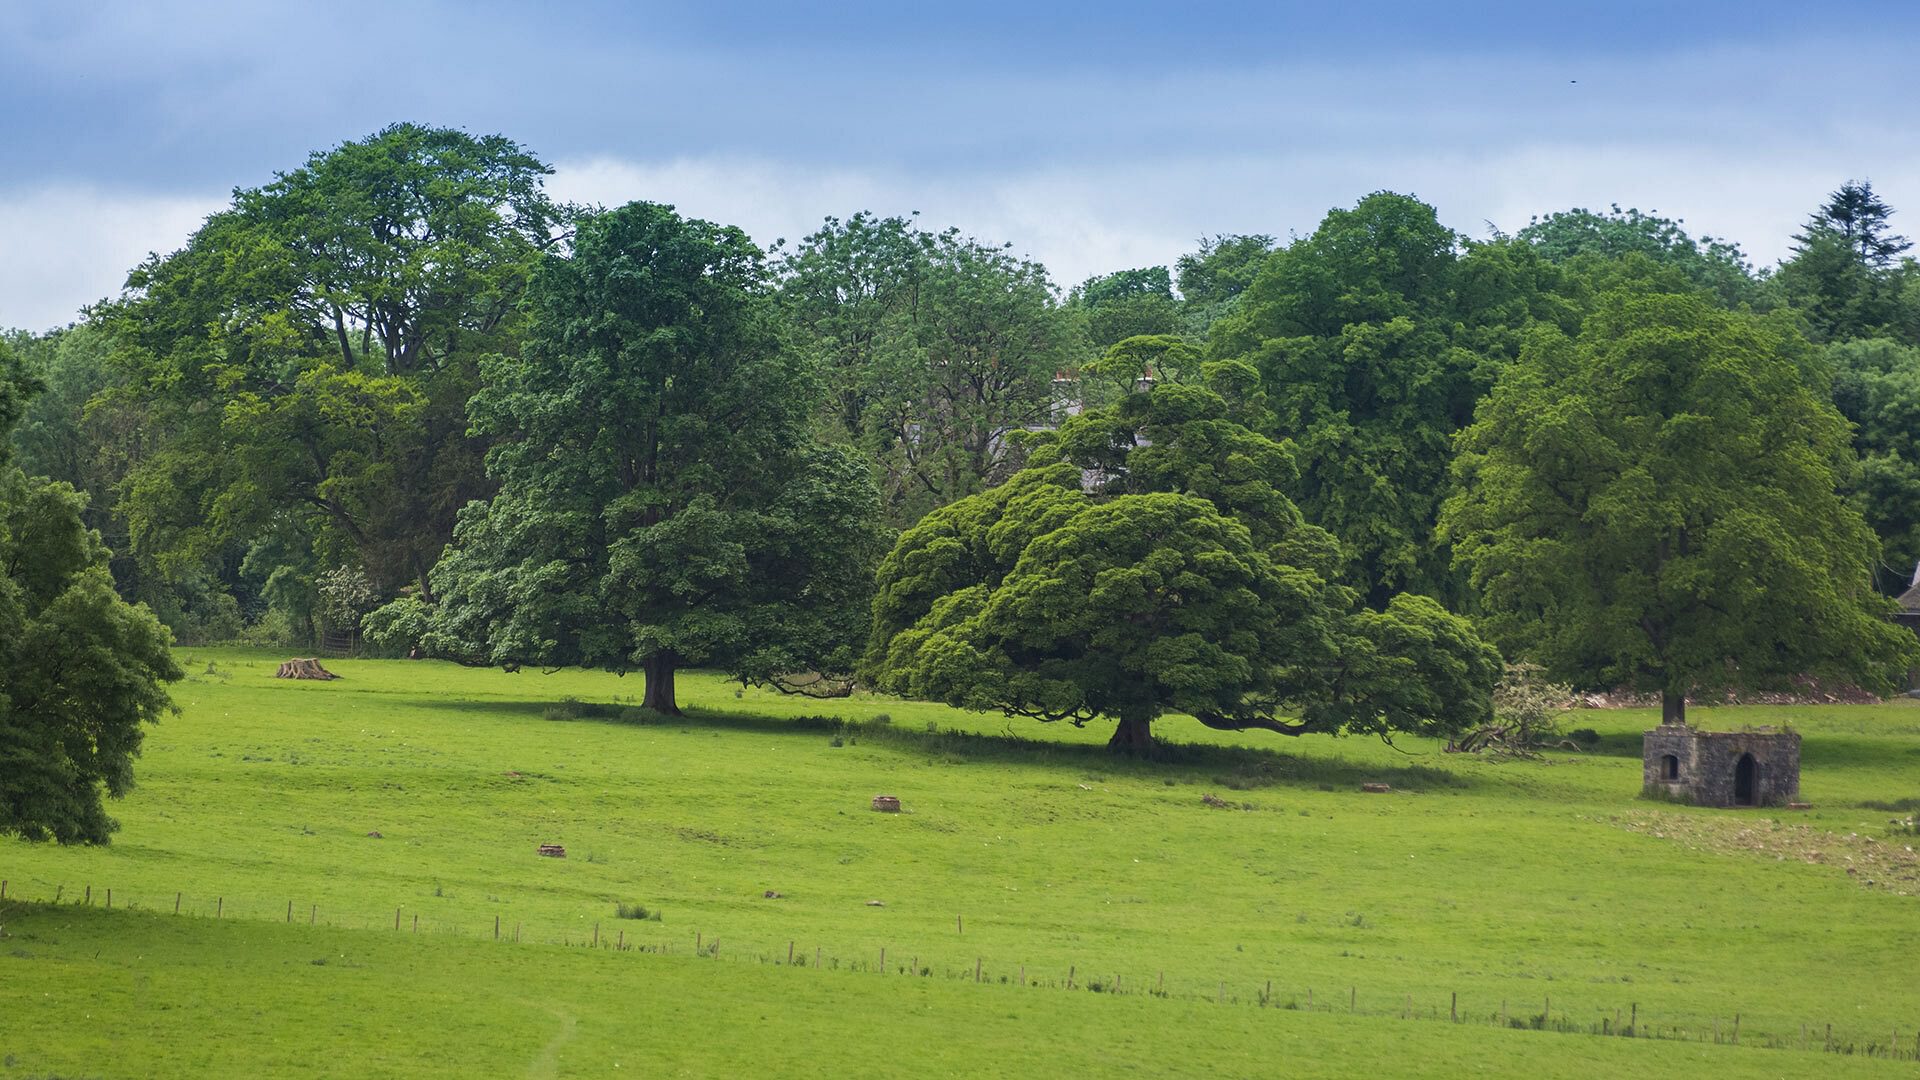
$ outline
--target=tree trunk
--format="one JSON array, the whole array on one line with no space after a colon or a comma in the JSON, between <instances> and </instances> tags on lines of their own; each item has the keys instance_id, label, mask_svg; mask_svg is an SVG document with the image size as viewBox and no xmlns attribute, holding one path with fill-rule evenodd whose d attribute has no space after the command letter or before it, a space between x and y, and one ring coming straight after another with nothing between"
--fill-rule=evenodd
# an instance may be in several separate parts
<instances>
[{"instance_id":1,"label":"tree trunk","mask_svg":"<svg viewBox=\"0 0 1920 1080\"><path fill-rule=\"evenodd\" d=\"M657 652L646 660L643 667L645 681L642 706L668 715L680 715L675 692L675 675L678 659L668 652Z\"/></svg>"},{"instance_id":2,"label":"tree trunk","mask_svg":"<svg viewBox=\"0 0 1920 1080\"><path fill-rule=\"evenodd\" d=\"M432 606L437 602L431 588L428 569L418 552L414 552L410 557L415 571L420 593L419 598L422 603Z\"/></svg>"},{"instance_id":3,"label":"tree trunk","mask_svg":"<svg viewBox=\"0 0 1920 1080\"><path fill-rule=\"evenodd\" d=\"M1685 705L1685 697L1683 693L1670 690L1662 690L1662 725L1671 725L1686 726Z\"/></svg>"},{"instance_id":4,"label":"tree trunk","mask_svg":"<svg viewBox=\"0 0 1920 1080\"><path fill-rule=\"evenodd\" d=\"M1139 715L1123 716L1118 719L1115 731L1108 744L1109 750L1118 753L1144 757L1152 749L1151 717Z\"/></svg>"}]
</instances>

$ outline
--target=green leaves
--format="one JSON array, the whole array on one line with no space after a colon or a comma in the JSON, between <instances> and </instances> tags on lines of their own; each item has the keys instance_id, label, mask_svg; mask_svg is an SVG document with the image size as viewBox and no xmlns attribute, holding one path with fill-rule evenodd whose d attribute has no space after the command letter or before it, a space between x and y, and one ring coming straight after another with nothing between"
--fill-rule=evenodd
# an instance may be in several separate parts
<instances>
[{"instance_id":1,"label":"green leaves","mask_svg":"<svg viewBox=\"0 0 1920 1080\"><path fill-rule=\"evenodd\" d=\"M127 485L126 510L139 551L177 573L233 556L291 514L331 557L361 562L383 590L419 583L449 535L458 506L488 491L481 469L482 446L468 435L465 410L482 355L517 351L520 300L531 265L553 241L559 215L540 190L548 168L509 140L402 123L312 157L265 187L236 192L233 207L210 218L183 250L135 270L126 296L99 315L120 341L117 360L129 377L121 398L141 400L151 429L166 436L160 452L142 456Z\"/></svg>"},{"instance_id":2,"label":"green leaves","mask_svg":"<svg viewBox=\"0 0 1920 1080\"><path fill-rule=\"evenodd\" d=\"M683 662L717 666L758 681L798 672L843 673L864 633L879 515L867 468L849 450L815 445L808 429L821 387L812 368L788 346L774 309L763 256L739 230L679 217L669 206L637 203L581 219L570 257L550 257L530 286L531 320L524 358L490 361L486 386L471 402L474 426L497 441L488 463L500 493L463 511L454 544L432 576L443 599L425 641L438 652L487 662L647 669L650 685Z\"/></svg>"},{"instance_id":3,"label":"green leaves","mask_svg":"<svg viewBox=\"0 0 1920 1080\"><path fill-rule=\"evenodd\" d=\"M1699 295L1619 290L1603 297L1576 339L1540 328L1461 437L1455 476L1463 489L1448 502L1442 526L1491 614L1487 625L1506 646L1580 685L1625 685L1677 694L1819 673L1881 686L1913 647L1912 638L1883 619L1886 607L1869 589L1876 542L1858 514L1836 495L1837 465L1847 459L1847 425L1828 403L1802 340L1779 320L1726 313Z\"/></svg>"},{"instance_id":4,"label":"green leaves","mask_svg":"<svg viewBox=\"0 0 1920 1080\"><path fill-rule=\"evenodd\" d=\"M116 824L105 814L103 795L122 795L132 785L132 760L140 746L143 726L171 707L161 683L182 677L169 652L170 637L148 609L121 602L105 569L106 550L80 520L85 499L63 483L28 480L18 469L0 469L0 833L61 842L105 843Z\"/></svg>"},{"instance_id":5,"label":"green leaves","mask_svg":"<svg viewBox=\"0 0 1920 1080\"><path fill-rule=\"evenodd\" d=\"M1239 311L1215 326L1208 353L1217 360L1238 360L1258 369L1264 416L1255 420L1266 434L1290 441L1299 468L1282 488L1308 518L1339 535L1347 550L1342 578L1364 590L1369 605L1379 608L1403 588L1441 596L1460 595L1445 549L1433 536L1453 433L1464 424L1513 345L1510 324L1524 324L1551 308L1538 302L1540 266L1500 250L1459 255L1462 239L1439 224L1431 206L1384 191L1364 198L1351 210L1332 210L1314 234L1266 257L1259 275L1239 300Z\"/></svg>"},{"instance_id":6,"label":"green leaves","mask_svg":"<svg viewBox=\"0 0 1920 1080\"><path fill-rule=\"evenodd\" d=\"M1339 556L1334 538L1306 522L1275 485L1291 476L1290 452L1231 420L1227 400L1203 387L1172 384L1074 418L1052 436L1035 440L1030 464L1003 485L936 510L903 534L881 565L865 674L879 689L1044 720L1118 719L1115 747L1136 750L1145 744L1145 724L1166 711L1186 712L1209 726L1297 734L1307 731L1450 731L1484 718L1500 663L1465 623L1424 598L1397 598L1386 613L1355 612L1353 591L1328 582Z\"/></svg>"},{"instance_id":7,"label":"green leaves","mask_svg":"<svg viewBox=\"0 0 1920 1080\"><path fill-rule=\"evenodd\" d=\"M1044 268L950 230L929 234L907 219L856 215L844 222L831 219L781 265L783 308L797 330L796 341L830 381L827 421L833 437L858 445L876 461L886 516L892 523L909 524L930 510L986 487L1005 473L1011 432L1048 422L1054 409L1054 376L1077 369L1087 351L1085 330L1055 299Z\"/></svg>"}]
</instances>

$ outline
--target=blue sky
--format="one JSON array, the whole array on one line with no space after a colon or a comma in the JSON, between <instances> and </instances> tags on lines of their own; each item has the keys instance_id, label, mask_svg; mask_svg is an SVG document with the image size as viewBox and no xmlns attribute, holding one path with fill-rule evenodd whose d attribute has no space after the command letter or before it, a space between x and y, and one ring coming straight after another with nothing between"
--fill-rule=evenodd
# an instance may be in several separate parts
<instances>
[{"instance_id":1,"label":"blue sky","mask_svg":"<svg viewBox=\"0 0 1920 1080\"><path fill-rule=\"evenodd\" d=\"M254 186L319 150L401 119L507 134L556 166L556 195L611 204L644 197L746 228L764 242L805 234L827 214L913 211L1041 259L1063 286L1104 270L1170 261L1205 233L1310 231L1326 210L1383 187L1430 200L1448 224L1471 235L1521 227L1532 213L1613 202L1670 213L1771 263L1821 196L1848 178L1868 177L1920 234L1919 4L1611 3L1146 4L434 3L0 2L0 324L45 329L113 290L146 251L172 249L237 186Z\"/></svg>"}]
</instances>

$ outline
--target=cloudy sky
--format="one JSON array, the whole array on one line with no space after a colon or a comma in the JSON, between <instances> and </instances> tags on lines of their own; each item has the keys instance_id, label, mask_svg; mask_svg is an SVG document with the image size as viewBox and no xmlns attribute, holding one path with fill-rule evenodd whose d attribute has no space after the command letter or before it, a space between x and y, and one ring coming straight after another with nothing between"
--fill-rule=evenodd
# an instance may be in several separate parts
<instances>
[{"instance_id":1,"label":"cloudy sky","mask_svg":"<svg viewBox=\"0 0 1920 1080\"><path fill-rule=\"evenodd\" d=\"M1382 188L1412 193L1438 206L1443 221L1472 236L1522 227L1532 213L1615 202L1684 218L1690 229L1738 240L1763 265L1785 255L1791 232L1823 195L1849 178L1868 178L1920 234L1920 4L1715 2L1265 3L886 3L330 2L0 0L0 325L40 330L71 321L80 306L114 292L145 253L176 249L206 214L310 154L402 119L508 135L553 164L556 196L611 205L641 197L745 228L763 242L803 235L828 214L913 211L1042 260L1062 286L1111 269L1168 262L1208 233L1308 233L1326 210Z\"/></svg>"}]
</instances>

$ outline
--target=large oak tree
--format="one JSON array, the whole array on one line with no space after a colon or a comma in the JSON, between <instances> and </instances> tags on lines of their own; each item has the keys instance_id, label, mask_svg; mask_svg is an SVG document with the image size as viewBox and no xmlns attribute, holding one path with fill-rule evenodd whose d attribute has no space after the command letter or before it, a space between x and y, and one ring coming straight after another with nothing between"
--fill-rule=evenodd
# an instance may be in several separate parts
<instances>
[{"instance_id":1,"label":"large oak tree","mask_svg":"<svg viewBox=\"0 0 1920 1080\"><path fill-rule=\"evenodd\" d=\"M1234 421L1230 398L1251 381L1251 369L1229 361L1205 372L1216 388L1170 383L1078 417L1033 441L1028 465L1003 485L938 509L905 533L881 565L865 674L881 690L1047 721L1115 721L1110 747L1135 754L1151 748L1151 723L1165 712L1184 712L1209 727L1297 735L1310 732L1448 733L1486 717L1499 657L1462 621L1425 596L1397 595L1380 612L1357 608L1355 591L1331 580L1340 552L1332 536L1305 521L1279 487L1294 471L1291 450Z\"/></svg>"},{"instance_id":2,"label":"large oak tree","mask_svg":"<svg viewBox=\"0 0 1920 1080\"><path fill-rule=\"evenodd\" d=\"M1825 371L1789 322L1718 310L1705 296L1621 288L1602 297L1576 337L1539 327L1463 435L1454 472L1460 489L1447 504L1441 527L1490 615L1485 624L1512 652L1540 663L1556 678L1587 686L1625 685L1662 695L1665 720L1684 723L1687 694L1739 686L1767 686L1801 675L1826 675L1884 686L1915 648L1913 636L1886 619L1890 604L1871 587L1877 538L1835 488L1852 460L1847 423L1828 400Z\"/></svg>"},{"instance_id":3,"label":"large oak tree","mask_svg":"<svg viewBox=\"0 0 1920 1080\"><path fill-rule=\"evenodd\" d=\"M762 254L739 229L679 217L669 206L637 203L582 218L570 253L546 258L530 286L525 356L496 358L470 408L475 429L496 441L488 462L500 492L463 510L454 543L432 576L441 600L425 639L436 652L509 665L577 665L646 673L645 705L675 713L674 673L687 664L719 667L787 687L785 676L847 672L864 631L878 533L876 500L867 465L846 448L820 445L811 436L822 384L807 358L788 345Z\"/></svg>"}]
</instances>

